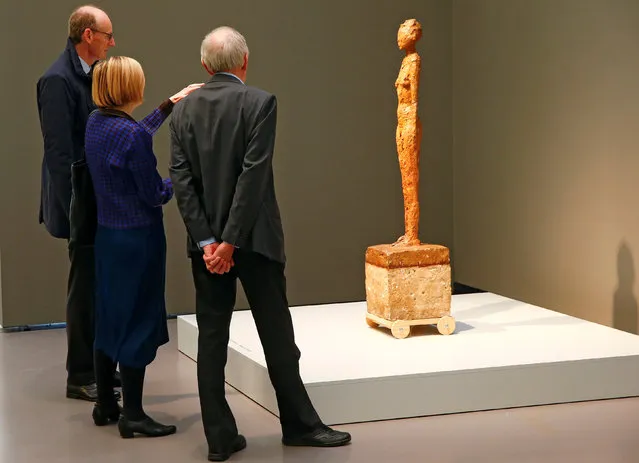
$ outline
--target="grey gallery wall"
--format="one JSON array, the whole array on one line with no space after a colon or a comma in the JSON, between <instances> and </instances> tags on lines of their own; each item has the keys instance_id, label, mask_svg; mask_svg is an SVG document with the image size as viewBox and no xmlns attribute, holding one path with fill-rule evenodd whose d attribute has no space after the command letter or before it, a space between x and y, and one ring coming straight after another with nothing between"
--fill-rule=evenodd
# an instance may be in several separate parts
<instances>
[{"instance_id":1,"label":"grey gallery wall","mask_svg":"<svg viewBox=\"0 0 639 463\"><path fill-rule=\"evenodd\" d=\"M293 0L218 2L185 0L178 4L156 1L151 9L147 3L114 0L98 2L113 19L116 44L111 54L131 55L141 62L147 75L146 103L135 115L142 116L158 103L187 84L208 78L199 65L199 45L204 35L217 25L228 24L244 32L251 50L249 83L265 88L279 96L279 112L275 173L287 241L289 297L292 305L360 300L364 297L363 262L366 246L395 240L403 231L402 195L395 147L396 99L394 83L402 56L394 40L400 22L413 16L423 22L424 36L418 48L423 58L420 111L424 127L422 163L422 240L453 246L452 167L452 74L452 5L449 1L387 0L372 3L364 0L307 2ZM0 172L0 324L6 326L63 321L68 267L65 243L51 239L37 222L42 143L39 131L35 98L35 81L65 46L67 17L77 2L36 0L32 2L9 1L0 3L0 15L4 20L0 40L3 68L0 77L4 106L0 130L2 165ZM185 249L185 232L173 202L165 208L169 250L167 300L169 313L193 312L193 291ZM168 149L167 129L163 127L154 140L161 173L167 175ZM243 297L237 306L246 306Z\"/></svg>"}]
</instances>

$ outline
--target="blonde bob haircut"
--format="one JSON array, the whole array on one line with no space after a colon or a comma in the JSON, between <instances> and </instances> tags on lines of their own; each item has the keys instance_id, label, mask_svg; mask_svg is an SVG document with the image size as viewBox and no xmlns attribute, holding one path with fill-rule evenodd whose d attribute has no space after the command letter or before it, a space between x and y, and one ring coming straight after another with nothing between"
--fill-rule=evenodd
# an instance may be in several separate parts
<instances>
[{"instance_id":1,"label":"blonde bob haircut","mask_svg":"<svg viewBox=\"0 0 639 463\"><path fill-rule=\"evenodd\" d=\"M115 56L99 62L94 68L92 81L92 98L95 104L100 108L114 108L133 103L142 103L145 84L145 78L143 70L139 62L132 58L121 56Z\"/></svg>"}]
</instances>

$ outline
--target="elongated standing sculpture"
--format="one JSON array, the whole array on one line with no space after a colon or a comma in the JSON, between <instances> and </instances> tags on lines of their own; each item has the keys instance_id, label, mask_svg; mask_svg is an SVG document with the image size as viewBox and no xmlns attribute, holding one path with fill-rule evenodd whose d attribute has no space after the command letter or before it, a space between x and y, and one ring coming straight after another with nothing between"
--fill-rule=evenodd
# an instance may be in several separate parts
<instances>
[{"instance_id":1,"label":"elongated standing sculpture","mask_svg":"<svg viewBox=\"0 0 639 463\"><path fill-rule=\"evenodd\" d=\"M416 44L422 35L422 27L416 19L409 19L399 27L397 39L398 47L405 53L395 85L398 97L396 138L397 152L401 174L404 203L404 221L405 233L393 243L372 246L367 249L365 266L367 305L366 321L370 327L384 326L391 328L392 335L397 338L408 337L412 325L436 324L440 334L451 334L455 328L454 318L450 316L451 298L451 272L449 250L445 246L421 243L418 235L420 215L419 196L419 163L421 144L421 123L418 115L419 87L422 60L416 50Z\"/></svg>"},{"instance_id":2,"label":"elongated standing sculpture","mask_svg":"<svg viewBox=\"0 0 639 463\"><path fill-rule=\"evenodd\" d=\"M421 68L421 59L416 50L416 43L422 36L422 28L418 21L411 19L404 22L399 28L397 40L399 49L405 51L406 55L403 59L398 77L395 83L398 98L397 117L396 142L402 181L402 186L404 201L404 210L405 234L393 245L419 245L420 241L418 236L420 212L418 193L419 189L419 163L421 143L421 122L418 115L419 87Z\"/></svg>"}]
</instances>

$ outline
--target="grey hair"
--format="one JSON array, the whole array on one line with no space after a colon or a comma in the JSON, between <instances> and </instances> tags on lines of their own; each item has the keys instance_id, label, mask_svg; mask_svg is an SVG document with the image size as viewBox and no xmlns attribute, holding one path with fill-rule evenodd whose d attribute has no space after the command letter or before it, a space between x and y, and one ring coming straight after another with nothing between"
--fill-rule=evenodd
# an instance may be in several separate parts
<instances>
[{"instance_id":1,"label":"grey hair","mask_svg":"<svg viewBox=\"0 0 639 463\"><path fill-rule=\"evenodd\" d=\"M215 29L206 35L201 45L201 61L213 72L226 72L241 67L244 63L244 56L248 54L249 50L245 38L236 30L227 26L223 26Z\"/></svg>"}]
</instances>

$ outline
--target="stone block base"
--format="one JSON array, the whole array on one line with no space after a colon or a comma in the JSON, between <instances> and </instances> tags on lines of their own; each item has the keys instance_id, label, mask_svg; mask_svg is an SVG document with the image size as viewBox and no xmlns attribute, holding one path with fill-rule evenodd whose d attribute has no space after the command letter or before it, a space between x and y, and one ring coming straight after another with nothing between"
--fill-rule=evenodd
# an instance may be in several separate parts
<instances>
[{"instance_id":1,"label":"stone block base","mask_svg":"<svg viewBox=\"0 0 639 463\"><path fill-rule=\"evenodd\" d=\"M388 321L403 320L417 320L439 318L450 314L452 286L451 277L450 255L448 248L440 245L422 244L415 246L394 246L386 244L369 247L366 252L365 268L367 312Z\"/></svg>"}]
</instances>

